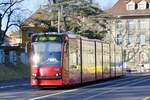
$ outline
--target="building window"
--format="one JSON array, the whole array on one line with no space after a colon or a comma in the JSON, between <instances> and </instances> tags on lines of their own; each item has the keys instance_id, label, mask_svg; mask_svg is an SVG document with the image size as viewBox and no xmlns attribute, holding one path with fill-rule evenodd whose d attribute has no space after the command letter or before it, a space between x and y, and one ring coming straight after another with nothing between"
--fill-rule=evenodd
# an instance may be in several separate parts
<instances>
[{"instance_id":1,"label":"building window","mask_svg":"<svg viewBox=\"0 0 150 100\"><path fill-rule=\"evenodd\" d=\"M124 30L125 29L122 22L120 21L119 20L116 24L116 31L120 33L122 33Z\"/></svg>"},{"instance_id":2,"label":"building window","mask_svg":"<svg viewBox=\"0 0 150 100\"><path fill-rule=\"evenodd\" d=\"M135 41L134 40L134 36L131 34L129 34L128 37L128 45L130 45L134 43Z\"/></svg>"},{"instance_id":3,"label":"building window","mask_svg":"<svg viewBox=\"0 0 150 100\"><path fill-rule=\"evenodd\" d=\"M139 3L138 4L138 9L142 10L145 9L146 9L146 2L143 0Z\"/></svg>"},{"instance_id":4,"label":"building window","mask_svg":"<svg viewBox=\"0 0 150 100\"><path fill-rule=\"evenodd\" d=\"M134 10L135 8L136 7L132 4L128 4L128 10Z\"/></svg>"},{"instance_id":5,"label":"building window","mask_svg":"<svg viewBox=\"0 0 150 100\"><path fill-rule=\"evenodd\" d=\"M120 20L117 24L117 28L118 30L122 30L123 28L123 24Z\"/></svg>"},{"instance_id":6,"label":"building window","mask_svg":"<svg viewBox=\"0 0 150 100\"><path fill-rule=\"evenodd\" d=\"M122 23L121 22L117 22L117 28L119 28L120 29L122 25Z\"/></svg>"},{"instance_id":7,"label":"building window","mask_svg":"<svg viewBox=\"0 0 150 100\"><path fill-rule=\"evenodd\" d=\"M129 2L126 6L128 11L129 10L135 10L135 3L133 1Z\"/></svg>"},{"instance_id":8,"label":"building window","mask_svg":"<svg viewBox=\"0 0 150 100\"><path fill-rule=\"evenodd\" d=\"M123 39L122 34L117 34L117 45L122 45L123 41Z\"/></svg>"},{"instance_id":9,"label":"building window","mask_svg":"<svg viewBox=\"0 0 150 100\"><path fill-rule=\"evenodd\" d=\"M145 21L143 20L139 20L139 27L140 29L144 29L145 27Z\"/></svg>"},{"instance_id":10,"label":"building window","mask_svg":"<svg viewBox=\"0 0 150 100\"><path fill-rule=\"evenodd\" d=\"M148 31L148 33L145 32L145 44L147 44L148 45L150 41L150 37L148 36L150 36Z\"/></svg>"},{"instance_id":11,"label":"building window","mask_svg":"<svg viewBox=\"0 0 150 100\"><path fill-rule=\"evenodd\" d=\"M134 24L133 20L128 20L128 30L130 31L134 29Z\"/></svg>"},{"instance_id":12,"label":"building window","mask_svg":"<svg viewBox=\"0 0 150 100\"><path fill-rule=\"evenodd\" d=\"M141 34L140 37L140 45L144 45L145 43L145 35Z\"/></svg>"},{"instance_id":13,"label":"building window","mask_svg":"<svg viewBox=\"0 0 150 100\"><path fill-rule=\"evenodd\" d=\"M139 7L137 8L141 10L146 9L146 5L144 4L139 4L138 6Z\"/></svg>"}]
</instances>

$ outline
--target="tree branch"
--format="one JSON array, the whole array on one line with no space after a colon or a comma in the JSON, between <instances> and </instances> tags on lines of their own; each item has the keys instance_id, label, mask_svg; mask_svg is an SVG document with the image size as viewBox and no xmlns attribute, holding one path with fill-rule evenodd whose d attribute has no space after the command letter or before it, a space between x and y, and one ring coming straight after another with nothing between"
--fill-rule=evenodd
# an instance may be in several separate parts
<instances>
[{"instance_id":1,"label":"tree branch","mask_svg":"<svg viewBox=\"0 0 150 100\"><path fill-rule=\"evenodd\" d=\"M4 33L6 33L9 27L8 28L9 25L11 16L15 10L14 10L10 11L10 13L8 15L8 19L6 25L6 30L5 28Z\"/></svg>"},{"instance_id":2,"label":"tree branch","mask_svg":"<svg viewBox=\"0 0 150 100\"><path fill-rule=\"evenodd\" d=\"M0 3L0 5L7 5L12 3Z\"/></svg>"},{"instance_id":3,"label":"tree branch","mask_svg":"<svg viewBox=\"0 0 150 100\"><path fill-rule=\"evenodd\" d=\"M13 3L7 3L11 5L5 10L5 11L2 16L2 20L10 8L14 6L14 5L23 1L25 0L20 0L18 1L18 0Z\"/></svg>"},{"instance_id":4,"label":"tree branch","mask_svg":"<svg viewBox=\"0 0 150 100\"><path fill-rule=\"evenodd\" d=\"M4 32L5 33L6 33L10 27L14 26L18 26L16 27L20 28L20 25L18 24L10 24L10 26L9 24ZM5 34L4 34L2 38L4 39L4 38L6 34Z\"/></svg>"}]
</instances>

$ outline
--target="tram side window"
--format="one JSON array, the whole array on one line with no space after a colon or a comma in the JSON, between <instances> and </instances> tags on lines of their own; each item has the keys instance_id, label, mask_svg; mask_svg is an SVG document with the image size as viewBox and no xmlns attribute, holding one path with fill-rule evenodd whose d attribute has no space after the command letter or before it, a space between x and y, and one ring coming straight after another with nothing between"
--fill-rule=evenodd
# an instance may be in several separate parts
<instances>
[{"instance_id":1,"label":"tram side window","mask_svg":"<svg viewBox=\"0 0 150 100\"><path fill-rule=\"evenodd\" d=\"M69 53L69 63L71 68L77 68L78 62L78 45L76 40L70 40L69 43L69 51L68 49Z\"/></svg>"}]
</instances>

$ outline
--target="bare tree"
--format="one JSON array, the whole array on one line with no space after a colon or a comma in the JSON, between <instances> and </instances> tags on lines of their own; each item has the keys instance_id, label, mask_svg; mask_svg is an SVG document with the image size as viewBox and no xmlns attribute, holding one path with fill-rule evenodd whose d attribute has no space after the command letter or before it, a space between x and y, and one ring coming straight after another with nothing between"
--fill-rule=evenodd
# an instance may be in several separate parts
<instances>
[{"instance_id":1,"label":"bare tree","mask_svg":"<svg viewBox=\"0 0 150 100\"><path fill-rule=\"evenodd\" d=\"M18 6L25 0L1 0L0 3L0 45L3 44L5 36L6 36L6 33L10 28L15 26L20 27L21 20L20 11L21 13L23 9L21 9L21 6Z\"/></svg>"},{"instance_id":2,"label":"bare tree","mask_svg":"<svg viewBox=\"0 0 150 100\"><path fill-rule=\"evenodd\" d=\"M115 27L111 28L110 29L110 33L112 34L110 34L113 39L114 43L121 47L123 51L122 54L123 52L123 58L124 62L130 63L131 61L132 63L133 64L140 63L140 61L136 62L135 63L135 58L136 60L138 56L139 58L139 54L141 51L141 49L143 45L139 42L141 42L139 30L138 29L138 33L136 29L135 31L135 27L130 28L128 25L128 21L124 21L120 19L112 19L111 24L111 25ZM116 33L112 33L112 31L115 28L114 32ZM141 59L140 57L139 59Z\"/></svg>"}]
</instances>

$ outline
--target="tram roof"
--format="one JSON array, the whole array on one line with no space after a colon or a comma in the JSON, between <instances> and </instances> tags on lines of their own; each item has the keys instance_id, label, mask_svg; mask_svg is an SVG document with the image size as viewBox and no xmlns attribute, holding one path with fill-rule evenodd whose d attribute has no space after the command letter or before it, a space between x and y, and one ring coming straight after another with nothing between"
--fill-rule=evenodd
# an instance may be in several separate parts
<instances>
[{"instance_id":1,"label":"tram roof","mask_svg":"<svg viewBox=\"0 0 150 100\"><path fill-rule=\"evenodd\" d=\"M102 40L95 39L91 39L87 37L85 37L80 35L74 34L71 32L72 33L68 32L63 33L53 32L43 32L39 33L35 33L31 35L33 36L40 35L49 35L47 34L52 35L66 35L70 38L80 38L86 40L96 41L100 41Z\"/></svg>"},{"instance_id":2,"label":"tram roof","mask_svg":"<svg viewBox=\"0 0 150 100\"><path fill-rule=\"evenodd\" d=\"M47 34L52 35L66 35L71 38L73 38L82 37L82 36L68 32L63 33L53 32L43 32L39 33L35 33L31 35L33 36L38 35L49 35Z\"/></svg>"}]
</instances>

